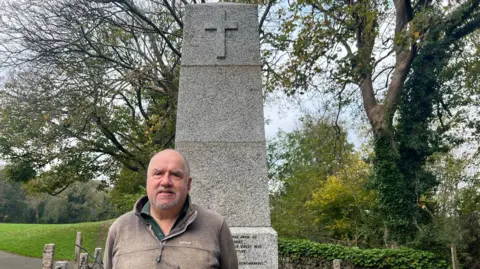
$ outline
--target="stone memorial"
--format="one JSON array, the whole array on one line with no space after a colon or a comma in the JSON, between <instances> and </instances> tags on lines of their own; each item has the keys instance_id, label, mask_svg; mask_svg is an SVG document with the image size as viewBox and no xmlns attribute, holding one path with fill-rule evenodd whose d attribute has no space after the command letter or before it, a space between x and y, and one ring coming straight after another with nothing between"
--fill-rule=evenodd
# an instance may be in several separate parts
<instances>
[{"instance_id":1,"label":"stone memorial","mask_svg":"<svg viewBox=\"0 0 480 269\"><path fill-rule=\"evenodd\" d=\"M193 202L218 212L227 218L237 250L240 268L249 269L278 268L277 234L271 227L270 221L263 108L258 16L258 9L256 5L221 3L187 5L184 20L184 33L177 115L176 148L185 155L190 164L194 181L191 192Z\"/></svg>"}]
</instances>

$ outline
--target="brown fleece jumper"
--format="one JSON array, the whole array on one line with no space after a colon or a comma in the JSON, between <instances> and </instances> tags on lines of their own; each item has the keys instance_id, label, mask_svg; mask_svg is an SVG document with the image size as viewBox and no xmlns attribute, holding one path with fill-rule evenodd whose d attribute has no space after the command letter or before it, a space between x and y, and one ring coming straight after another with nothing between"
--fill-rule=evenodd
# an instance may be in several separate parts
<instances>
[{"instance_id":1,"label":"brown fleece jumper","mask_svg":"<svg viewBox=\"0 0 480 269\"><path fill-rule=\"evenodd\" d=\"M153 233L150 226L140 215L142 208L149 199L146 195L137 201L133 211L125 214L118 218L109 229L104 256L104 269L205 269L209 268L238 269L236 252L229 228L223 217L217 213L193 204L189 207L185 217L171 230L169 234L160 241Z\"/></svg>"}]
</instances>

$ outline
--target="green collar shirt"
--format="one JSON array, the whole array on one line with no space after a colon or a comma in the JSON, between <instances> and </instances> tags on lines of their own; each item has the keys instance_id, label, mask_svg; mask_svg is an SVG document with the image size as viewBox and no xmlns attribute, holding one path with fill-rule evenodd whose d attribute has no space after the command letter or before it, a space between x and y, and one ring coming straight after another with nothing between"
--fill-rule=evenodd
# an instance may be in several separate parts
<instances>
[{"instance_id":1,"label":"green collar shirt","mask_svg":"<svg viewBox=\"0 0 480 269\"><path fill-rule=\"evenodd\" d=\"M165 234L164 233L161 229L159 225L156 221L150 214L150 210L151 206L149 201L143 207L140 215L143 219L151 228L156 237L161 241L165 238ZM172 228L173 231L173 229L186 215L188 209L190 205L190 198L188 195L187 198L185 202L182 210L176 220Z\"/></svg>"}]
</instances>

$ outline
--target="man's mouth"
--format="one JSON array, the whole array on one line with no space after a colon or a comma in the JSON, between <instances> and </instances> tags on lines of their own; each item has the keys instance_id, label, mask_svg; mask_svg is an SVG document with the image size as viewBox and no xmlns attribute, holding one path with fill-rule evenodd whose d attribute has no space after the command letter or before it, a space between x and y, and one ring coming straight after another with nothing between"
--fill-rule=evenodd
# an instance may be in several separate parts
<instances>
[{"instance_id":1,"label":"man's mouth","mask_svg":"<svg viewBox=\"0 0 480 269\"><path fill-rule=\"evenodd\" d=\"M158 191L157 193L157 197L162 198L169 198L175 196L176 193L174 191L168 190L161 190L163 191Z\"/></svg>"}]
</instances>

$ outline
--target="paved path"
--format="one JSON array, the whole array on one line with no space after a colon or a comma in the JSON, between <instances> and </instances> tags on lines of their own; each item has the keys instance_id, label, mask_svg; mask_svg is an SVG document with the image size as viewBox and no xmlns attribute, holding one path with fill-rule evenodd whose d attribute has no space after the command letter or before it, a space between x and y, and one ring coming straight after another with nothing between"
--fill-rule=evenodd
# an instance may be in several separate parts
<instances>
[{"instance_id":1,"label":"paved path","mask_svg":"<svg viewBox=\"0 0 480 269\"><path fill-rule=\"evenodd\" d=\"M42 259L37 258L33 258L22 256L1 251L0 252L0 269L41 269L42 267ZM73 265L71 262L69 265L69 269L73 269Z\"/></svg>"}]
</instances>

